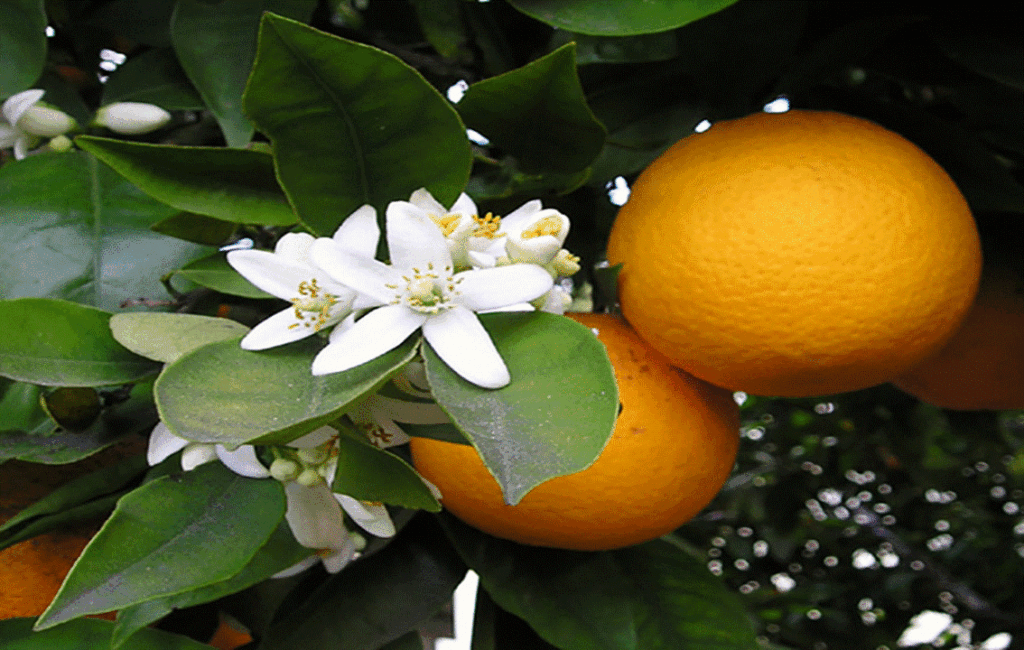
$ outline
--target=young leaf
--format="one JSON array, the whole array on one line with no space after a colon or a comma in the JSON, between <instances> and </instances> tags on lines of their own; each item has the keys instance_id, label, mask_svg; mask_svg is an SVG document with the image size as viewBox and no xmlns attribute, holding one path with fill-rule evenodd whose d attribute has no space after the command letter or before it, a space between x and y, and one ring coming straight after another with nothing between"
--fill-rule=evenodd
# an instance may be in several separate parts
<instances>
[{"instance_id":1,"label":"young leaf","mask_svg":"<svg viewBox=\"0 0 1024 650\"><path fill-rule=\"evenodd\" d=\"M297 220L275 179L271 156L254 150L242 150L219 147L187 147L138 143L92 136L81 136L75 139L78 146L92 153L119 174L133 183L153 198L179 210L188 211L230 222L272 226L293 225Z\"/></svg>"},{"instance_id":2,"label":"young leaf","mask_svg":"<svg viewBox=\"0 0 1024 650\"><path fill-rule=\"evenodd\" d=\"M175 272L175 276L215 290L225 294L257 299L273 298L275 297L259 289L241 275L227 263L225 254L219 252L204 258L201 258L192 262Z\"/></svg>"},{"instance_id":3,"label":"young leaf","mask_svg":"<svg viewBox=\"0 0 1024 650\"><path fill-rule=\"evenodd\" d=\"M133 382L157 371L158 365L125 349L111 335L108 323L111 315L105 311L65 301L39 298L24 298L0 302L0 322L4 323L7 335L0 340L0 375L20 381L49 386L100 386Z\"/></svg>"},{"instance_id":4,"label":"young leaf","mask_svg":"<svg viewBox=\"0 0 1024 650\"><path fill-rule=\"evenodd\" d=\"M110 328L114 337L120 344L139 355L164 363L171 363L185 354L210 343L237 338L248 331L247 327L229 319L198 315L154 312L150 313L130 313L113 315L110 320Z\"/></svg>"},{"instance_id":5,"label":"young leaf","mask_svg":"<svg viewBox=\"0 0 1024 650\"><path fill-rule=\"evenodd\" d=\"M580 172L598 156L604 143L605 129L588 107L576 69L574 44L569 43L548 55L510 72L473 84L456 107L467 125L483 134L496 146L517 159L519 168L526 173L550 172L563 173Z\"/></svg>"},{"instance_id":6,"label":"young leaf","mask_svg":"<svg viewBox=\"0 0 1024 650\"><path fill-rule=\"evenodd\" d=\"M407 200L414 190L424 186L445 205L455 200L468 179L472 156L463 124L449 102L418 73L394 56L374 48L336 37L273 14L266 14L262 20L257 57L244 97L244 107L259 129L272 139L278 177L303 224L318 235L330 235L345 218L364 203L382 210L392 200Z\"/></svg>"},{"instance_id":7,"label":"young leaf","mask_svg":"<svg viewBox=\"0 0 1024 650\"><path fill-rule=\"evenodd\" d=\"M82 619L40 632L33 629L33 618L17 618L0 621L0 646L7 650L110 650L114 623L98 619ZM185 637L154 629L145 629L122 646L120 650L211 650L209 646Z\"/></svg>"},{"instance_id":8,"label":"young leaf","mask_svg":"<svg viewBox=\"0 0 1024 650\"><path fill-rule=\"evenodd\" d=\"M236 475L218 463L208 463L184 474L163 477L145 485L122 498L113 514L84 550L51 604L37 622L36 629L45 629L81 616L115 610L157 598L181 593L230 578L243 569L266 542L283 517L285 509L284 492L279 482L250 479Z\"/></svg>"},{"instance_id":9,"label":"young leaf","mask_svg":"<svg viewBox=\"0 0 1024 650\"><path fill-rule=\"evenodd\" d=\"M597 458L612 433L618 409L618 390L604 346L584 327L569 319L548 313L484 314L480 318L510 370L512 381L508 386L495 390L482 389L464 380L445 365L427 344L423 350L429 383L438 402L475 447L502 488L507 503L514 505L531 489L545 480L585 469Z\"/></svg>"},{"instance_id":10,"label":"young leaf","mask_svg":"<svg viewBox=\"0 0 1024 650\"><path fill-rule=\"evenodd\" d=\"M377 388L410 361L415 353L415 339L411 337L406 343L374 360L347 371L323 376L312 376L309 363L321 344L314 338L269 350L255 352L242 350L236 340L213 343L187 354L166 367L156 383L156 400L163 422L177 435L191 440L235 445L245 443L286 443L335 419L351 405Z\"/></svg>"},{"instance_id":11,"label":"young leaf","mask_svg":"<svg viewBox=\"0 0 1024 650\"><path fill-rule=\"evenodd\" d=\"M47 43L45 32L47 18L44 8L44 0L13 0L0 4L0 60L3 64L0 68L0 97L6 98L30 87L42 73L46 57Z\"/></svg>"},{"instance_id":12,"label":"young leaf","mask_svg":"<svg viewBox=\"0 0 1024 650\"><path fill-rule=\"evenodd\" d=\"M159 277L202 254L204 248L149 231L149 226L178 212L153 199L86 152L80 151L51 156L33 156L0 168L0 195L3 199L3 217L0 221L0 298L35 297L62 298L111 310L119 308L124 300L167 295Z\"/></svg>"},{"instance_id":13,"label":"young leaf","mask_svg":"<svg viewBox=\"0 0 1024 650\"><path fill-rule=\"evenodd\" d=\"M646 0L642 3L625 6L616 0L593 0L584 4L571 0L509 0L510 4L520 11L556 28L592 35L625 36L667 31L700 19L723 9L738 0L689 0L683 3L676 0Z\"/></svg>"},{"instance_id":14,"label":"young leaf","mask_svg":"<svg viewBox=\"0 0 1024 650\"><path fill-rule=\"evenodd\" d=\"M339 442L338 464L332 489L336 493L348 495L360 500L382 502L387 504L409 508L416 508L437 512L441 510L440 504L413 468L404 460L397 455L368 443L360 436L340 435Z\"/></svg>"}]
</instances>

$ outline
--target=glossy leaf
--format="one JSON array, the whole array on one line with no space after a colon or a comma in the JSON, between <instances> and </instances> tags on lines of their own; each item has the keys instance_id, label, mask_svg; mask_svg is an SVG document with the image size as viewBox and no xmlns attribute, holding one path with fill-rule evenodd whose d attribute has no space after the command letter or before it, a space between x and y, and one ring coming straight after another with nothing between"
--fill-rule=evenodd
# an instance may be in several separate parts
<instances>
[{"instance_id":1,"label":"glossy leaf","mask_svg":"<svg viewBox=\"0 0 1024 650\"><path fill-rule=\"evenodd\" d=\"M485 535L445 515L441 520L460 555L480 577L481 585L499 606L528 622L539 635L557 647L580 650L749 650L757 647L756 638L741 602L703 564L669 541L658 540L616 551L588 553L524 546Z\"/></svg>"},{"instance_id":2,"label":"glossy leaf","mask_svg":"<svg viewBox=\"0 0 1024 650\"><path fill-rule=\"evenodd\" d=\"M407 200L414 190L424 186L445 205L454 201L467 182L471 161L470 146L460 119L448 102L420 74L390 54L371 47L329 35L284 18L267 14L262 21L258 54L244 97L245 109L261 131L271 137L279 179L302 222L316 234L329 236L350 213L367 203L382 211L391 200Z\"/></svg>"},{"instance_id":3,"label":"glossy leaf","mask_svg":"<svg viewBox=\"0 0 1024 650\"><path fill-rule=\"evenodd\" d=\"M76 138L77 145L90 152L152 197L175 208L232 222L272 226L284 226L294 224L296 219L275 179L271 157L258 151L228 149L221 147L185 147L139 143L87 136Z\"/></svg>"},{"instance_id":4,"label":"glossy leaf","mask_svg":"<svg viewBox=\"0 0 1024 650\"><path fill-rule=\"evenodd\" d=\"M46 56L47 44L44 30L47 20L44 8L44 0L8 0L0 4L0 59L3 63L0 67L0 98L5 98L27 89L38 79L43 70Z\"/></svg>"},{"instance_id":5,"label":"glossy leaf","mask_svg":"<svg viewBox=\"0 0 1024 650\"><path fill-rule=\"evenodd\" d=\"M228 263L224 253L216 253L210 256L196 260L175 272L174 276L184 279L225 294L257 299L275 298L258 288L242 276L232 267Z\"/></svg>"},{"instance_id":6,"label":"glossy leaf","mask_svg":"<svg viewBox=\"0 0 1024 650\"><path fill-rule=\"evenodd\" d=\"M154 48L131 57L114 72L103 85L102 105L125 101L149 103L157 105L167 110L199 110L205 107L203 101L189 81L176 56L171 48Z\"/></svg>"},{"instance_id":7,"label":"glossy leaf","mask_svg":"<svg viewBox=\"0 0 1024 650\"><path fill-rule=\"evenodd\" d=\"M0 168L0 287L1 298L34 297L62 298L111 310L116 309L126 300L167 295L158 278L201 254L204 248L149 231L149 226L178 212L148 196L86 152L34 156Z\"/></svg>"},{"instance_id":8,"label":"glossy leaf","mask_svg":"<svg viewBox=\"0 0 1024 650\"><path fill-rule=\"evenodd\" d=\"M437 401L476 448L503 490L507 503L514 504L544 480L585 469L597 458L612 432L618 409L617 387L605 349L589 329L565 317L545 313L519 314L484 314L481 319L510 370L512 381L508 386L495 390L482 389L462 379L438 358L429 345L424 345L423 353L429 382Z\"/></svg>"},{"instance_id":9,"label":"glossy leaf","mask_svg":"<svg viewBox=\"0 0 1024 650\"><path fill-rule=\"evenodd\" d=\"M33 630L33 618L16 618L0 621L0 646L7 650L110 650L114 623L98 619L83 619L72 621L58 627L39 632ZM154 629L145 629L123 646L120 650L209 650L209 646L185 637Z\"/></svg>"},{"instance_id":10,"label":"glossy leaf","mask_svg":"<svg viewBox=\"0 0 1024 650\"><path fill-rule=\"evenodd\" d=\"M182 475L167 476L144 485L121 499L115 511L86 547L51 604L38 620L37 629L45 629L81 616L115 610L157 598L178 594L228 579L240 572L266 542L283 517L285 508L284 492L279 482L245 478L235 474L218 463L208 463Z\"/></svg>"},{"instance_id":11,"label":"glossy leaf","mask_svg":"<svg viewBox=\"0 0 1024 650\"><path fill-rule=\"evenodd\" d=\"M47 421L47 416L41 405L43 388L33 384L13 381L0 377L0 432L15 430L31 430Z\"/></svg>"},{"instance_id":12,"label":"glossy leaf","mask_svg":"<svg viewBox=\"0 0 1024 650\"><path fill-rule=\"evenodd\" d=\"M253 442L270 443L288 442L337 418L351 405L380 386L412 359L415 352L415 340L411 338L406 343L374 360L347 371L323 376L313 376L310 371L311 360L321 345L316 339L309 339L278 348L255 352L242 350L236 341L218 342L199 348L167 366L156 383L156 398L162 420L174 433L191 440L234 445Z\"/></svg>"},{"instance_id":13,"label":"glossy leaf","mask_svg":"<svg viewBox=\"0 0 1024 650\"><path fill-rule=\"evenodd\" d=\"M229 319L190 314L154 313L131 313L127 314L115 314L110 320L110 328L114 337L120 344L139 355L164 363L171 363L186 354L209 343L237 338L248 331L247 327Z\"/></svg>"},{"instance_id":14,"label":"glossy leaf","mask_svg":"<svg viewBox=\"0 0 1024 650\"><path fill-rule=\"evenodd\" d=\"M538 20L557 28L584 34L615 36L625 36L661 32L685 25L721 10L738 0L652 0L626 5L617 0L593 0L583 3L572 0L508 0L512 6Z\"/></svg>"},{"instance_id":15,"label":"glossy leaf","mask_svg":"<svg viewBox=\"0 0 1024 650\"><path fill-rule=\"evenodd\" d=\"M337 461L337 468L332 488L334 492L347 495L363 501L373 501L408 508L423 509L433 512L441 511L441 506L415 470L405 460L386 450L377 447L356 436L342 435L339 439L340 446Z\"/></svg>"},{"instance_id":16,"label":"glossy leaf","mask_svg":"<svg viewBox=\"0 0 1024 650\"><path fill-rule=\"evenodd\" d=\"M183 212L172 216L152 225L150 229L156 232L202 245L219 247L229 240L237 228L236 224L206 216L187 212Z\"/></svg>"},{"instance_id":17,"label":"glossy leaf","mask_svg":"<svg viewBox=\"0 0 1024 650\"><path fill-rule=\"evenodd\" d=\"M528 174L543 171L566 173L579 172L595 159L603 146L605 131L588 107L576 70L575 45L570 43L550 54L513 71L472 84L457 105L459 112L469 127L481 133L504 152L516 158L520 169Z\"/></svg>"},{"instance_id":18,"label":"glossy leaf","mask_svg":"<svg viewBox=\"0 0 1024 650\"><path fill-rule=\"evenodd\" d=\"M339 638L344 640L344 650L374 650L414 629L450 601L452 593L465 575L465 566L432 520L422 516L415 519L381 550L355 562L317 587L294 609L276 620L263 641L265 647L281 650L303 650L335 647Z\"/></svg>"},{"instance_id":19,"label":"glossy leaf","mask_svg":"<svg viewBox=\"0 0 1024 650\"><path fill-rule=\"evenodd\" d=\"M64 301L38 298L24 298L0 302L0 322L4 323L7 335L0 339L0 375L20 381L49 386L100 386L132 382L155 372L158 366L121 347L109 331L110 313L98 309Z\"/></svg>"}]
</instances>

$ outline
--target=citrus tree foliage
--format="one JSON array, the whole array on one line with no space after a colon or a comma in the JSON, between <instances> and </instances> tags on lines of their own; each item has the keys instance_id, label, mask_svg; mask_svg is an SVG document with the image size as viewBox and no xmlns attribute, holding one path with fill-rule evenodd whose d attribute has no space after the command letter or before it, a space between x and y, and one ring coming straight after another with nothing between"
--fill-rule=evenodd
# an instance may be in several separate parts
<instances>
[{"instance_id":1,"label":"citrus tree foliage","mask_svg":"<svg viewBox=\"0 0 1024 650\"><path fill-rule=\"evenodd\" d=\"M327 239L370 205L382 226L388 206L422 189L445 207L467 194L483 214L507 215L532 198L572 218L566 247L580 257L570 286L576 309L614 309L614 270L600 267L610 225L631 179L667 147L707 122L791 107L838 110L870 119L918 143L951 174L974 210L988 258L1021 265L1024 59L1011 15L840 3L700 1L444 0L13 0L0 7L0 101L32 89L77 123L64 136L40 135L0 122L0 462L73 463L121 440L162 433L178 440L180 454L125 462L74 481L0 525L0 548L79 521L105 521L40 620L0 622L0 646L16 648L203 648L203 623L226 611L251 629L254 648L415 649L469 568L481 575L473 649L543 648L600 650L892 649L913 616L926 609L948 614L951 623L936 647L969 647L1002 632L1024 641L1020 578L1024 564L1024 413L944 412L887 387L807 401L743 396L743 441L735 474L709 509L671 536L626 549L587 553L532 548L488 537L451 518L372 415L374 406L400 397L417 413L433 408L444 417L402 424L408 433L475 446L513 504L543 480L588 467L609 437L618 400L608 358L585 329L543 312L486 314L479 321L512 372L512 382L497 389L473 384L418 330L367 363L325 375L311 375L308 362L329 344L321 335L260 352L239 347L257 324L288 306L235 271L230 250L267 249L298 232ZM316 454L294 447L329 426L337 459L323 488L362 502L367 546L344 570L330 562L356 547L318 549L293 535L289 487L265 474ZM248 451L258 469L242 476L215 462L182 471L186 459ZM117 115L99 109L139 101L163 110ZM401 382L424 359L427 393ZM271 576L322 556L325 564L286 579ZM366 254L388 261L392 240L382 234ZM82 617L117 609L116 623ZM491 411L523 430L491 426ZM176 609L194 624L174 626Z\"/></svg>"}]
</instances>

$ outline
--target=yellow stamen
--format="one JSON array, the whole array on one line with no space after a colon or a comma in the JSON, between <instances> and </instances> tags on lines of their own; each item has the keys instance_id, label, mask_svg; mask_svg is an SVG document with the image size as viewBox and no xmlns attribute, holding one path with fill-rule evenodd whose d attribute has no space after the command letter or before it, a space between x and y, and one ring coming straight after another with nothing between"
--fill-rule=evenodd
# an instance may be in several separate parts
<instances>
[{"instance_id":1,"label":"yellow stamen","mask_svg":"<svg viewBox=\"0 0 1024 650\"><path fill-rule=\"evenodd\" d=\"M441 229L444 236L447 237L453 233L457 227L461 218L461 214L447 214L440 216L430 214L429 216L434 223Z\"/></svg>"},{"instance_id":2,"label":"yellow stamen","mask_svg":"<svg viewBox=\"0 0 1024 650\"><path fill-rule=\"evenodd\" d=\"M471 236L492 239L503 236L499 233L501 218L489 212L483 217L474 214L473 219L476 225Z\"/></svg>"},{"instance_id":3,"label":"yellow stamen","mask_svg":"<svg viewBox=\"0 0 1024 650\"><path fill-rule=\"evenodd\" d=\"M544 236L558 236L562 228L562 220L556 216L549 216L540 220L530 228L522 232L521 239L529 239Z\"/></svg>"}]
</instances>

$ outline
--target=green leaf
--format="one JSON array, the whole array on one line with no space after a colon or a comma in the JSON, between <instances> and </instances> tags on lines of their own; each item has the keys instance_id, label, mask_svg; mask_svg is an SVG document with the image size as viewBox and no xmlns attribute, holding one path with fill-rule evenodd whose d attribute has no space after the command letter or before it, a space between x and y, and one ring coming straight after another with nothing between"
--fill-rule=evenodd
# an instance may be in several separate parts
<instances>
[{"instance_id":1,"label":"green leaf","mask_svg":"<svg viewBox=\"0 0 1024 650\"><path fill-rule=\"evenodd\" d=\"M183 212L172 216L152 225L149 229L162 234L202 245L219 247L230 239L237 228L236 224L206 216L187 212Z\"/></svg>"},{"instance_id":2,"label":"green leaf","mask_svg":"<svg viewBox=\"0 0 1024 650\"><path fill-rule=\"evenodd\" d=\"M141 630L174 611L217 600L263 581L303 560L313 552L309 549L301 546L295 541L287 522L281 521L265 545L258 550L250 562L237 574L229 579L190 591L133 605L120 611L111 642L111 650L122 647Z\"/></svg>"},{"instance_id":3,"label":"green leaf","mask_svg":"<svg viewBox=\"0 0 1024 650\"><path fill-rule=\"evenodd\" d=\"M41 405L43 389L39 386L32 384L13 381L0 377L0 432L12 430L31 430L38 426L47 422L48 418Z\"/></svg>"},{"instance_id":4,"label":"green leaf","mask_svg":"<svg viewBox=\"0 0 1024 650\"><path fill-rule=\"evenodd\" d=\"M151 382L142 382L132 386L125 397L109 396L116 402L102 410L99 418L83 431L68 432L58 427L48 418L32 428L9 431L0 431L0 461L15 458L39 463L62 464L78 461L125 438L151 429L157 422L156 410L153 403Z\"/></svg>"},{"instance_id":5,"label":"green leaf","mask_svg":"<svg viewBox=\"0 0 1024 650\"><path fill-rule=\"evenodd\" d=\"M189 314L155 313L131 313L127 314L115 314L110 320L110 328L114 337L120 344L139 355L164 363L171 363L186 354L209 343L237 338L248 331L247 327L229 319Z\"/></svg>"},{"instance_id":6,"label":"green leaf","mask_svg":"<svg viewBox=\"0 0 1024 650\"><path fill-rule=\"evenodd\" d=\"M394 454L371 444L361 435L343 435L338 438L340 446L337 461L337 468L332 488L334 492L347 495L363 501L374 501L407 508L423 509L433 512L440 512L441 506L415 470L405 460Z\"/></svg>"},{"instance_id":7,"label":"green leaf","mask_svg":"<svg viewBox=\"0 0 1024 650\"><path fill-rule=\"evenodd\" d=\"M383 549L351 564L340 573L331 576L311 593L293 610L277 619L263 641L264 647L280 650L302 650L337 647L338 639L344 639L344 650L378 650L381 645L401 637L450 602L452 592L465 576L465 566L430 517L421 516L414 519Z\"/></svg>"},{"instance_id":8,"label":"green leaf","mask_svg":"<svg viewBox=\"0 0 1024 650\"><path fill-rule=\"evenodd\" d=\"M242 350L236 340L213 343L187 354L166 367L156 383L156 399L162 420L176 434L191 440L235 445L244 443L283 444L334 420L353 404L375 390L408 363L415 354L416 340L412 336L406 343L372 361L347 371L323 376L312 376L309 365L321 345L316 339L309 339L274 349L256 352Z\"/></svg>"},{"instance_id":9,"label":"green leaf","mask_svg":"<svg viewBox=\"0 0 1024 650\"><path fill-rule=\"evenodd\" d=\"M74 431L80 431L89 427L99 415L102 407L99 394L94 388L84 387L61 387L42 396L42 405L46 413L61 427Z\"/></svg>"},{"instance_id":10,"label":"green leaf","mask_svg":"<svg viewBox=\"0 0 1024 650\"><path fill-rule=\"evenodd\" d=\"M172 42L180 63L220 126L228 146L234 148L245 147L253 136L253 127L242 111L242 95L255 52L257 31L263 7L262 0L223 0L213 3L196 0L178 0L170 25Z\"/></svg>"},{"instance_id":11,"label":"green leaf","mask_svg":"<svg viewBox=\"0 0 1024 650\"><path fill-rule=\"evenodd\" d=\"M619 406L617 387L607 353L595 336L585 327L565 317L540 312L528 314L484 314L480 318L510 370L512 381L508 386L495 390L483 389L462 379L438 358L428 344L423 348L428 380L438 402L474 446L502 488L507 503L514 506L530 490L547 479L584 470L597 458L612 433Z\"/></svg>"},{"instance_id":12,"label":"green leaf","mask_svg":"<svg viewBox=\"0 0 1024 650\"><path fill-rule=\"evenodd\" d=\"M420 74L390 54L368 46L332 36L269 13L262 21L257 59L244 96L245 109L261 131L271 137L279 180L303 223L316 234L329 236L350 213L367 203L382 211L391 200L406 200L414 190L425 186L441 203L451 204L465 186L471 165L471 151L464 127L454 109Z\"/></svg>"},{"instance_id":13,"label":"green leaf","mask_svg":"<svg viewBox=\"0 0 1024 650\"><path fill-rule=\"evenodd\" d=\"M527 173L546 171L565 173L580 172L597 157L603 146L605 131L587 105L576 69L575 45L571 43L520 68L471 85L457 107L467 125L483 134L496 146L517 159L520 168Z\"/></svg>"},{"instance_id":14,"label":"green leaf","mask_svg":"<svg viewBox=\"0 0 1024 650\"><path fill-rule=\"evenodd\" d=\"M123 348L111 335L109 327L110 313L98 309L64 301L38 298L24 298L0 302L0 322L4 323L7 335L0 340L0 375L17 380L46 386L101 386L133 382L158 370L155 364Z\"/></svg>"},{"instance_id":15,"label":"green leaf","mask_svg":"<svg viewBox=\"0 0 1024 650\"><path fill-rule=\"evenodd\" d=\"M434 49L445 58L471 61L471 53L467 47L470 39L461 10L463 3L459 0L410 0L423 34Z\"/></svg>"},{"instance_id":16,"label":"green leaf","mask_svg":"<svg viewBox=\"0 0 1024 650\"><path fill-rule=\"evenodd\" d=\"M98 619L79 619L58 627L39 632L33 630L33 618L16 618L0 621L0 645L6 650L110 650L114 623ZM145 629L123 646L120 650L210 650L209 646L185 637L154 629Z\"/></svg>"},{"instance_id":17,"label":"green leaf","mask_svg":"<svg viewBox=\"0 0 1024 650\"><path fill-rule=\"evenodd\" d=\"M171 48L155 48L132 56L112 73L104 84L101 105L129 101L155 104L169 110L199 110L205 107L203 101L189 81Z\"/></svg>"},{"instance_id":18,"label":"green leaf","mask_svg":"<svg viewBox=\"0 0 1024 650\"><path fill-rule=\"evenodd\" d=\"M29 88L41 75L45 63L47 44L45 31L47 17L44 8L44 0L11 0L0 3L0 60L3 64L0 68L0 98L5 98Z\"/></svg>"},{"instance_id":19,"label":"green leaf","mask_svg":"<svg viewBox=\"0 0 1024 650\"><path fill-rule=\"evenodd\" d=\"M140 143L81 135L75 142L82 148L90 152L155 199L175 208L231 222L273 226L287 226L295 223L296 218L275 180L271 156L254 150L239 150L220 147L186 147Z\"/></svg>"},{"instance_id":20,"label":"green leaf","mask_svg":"<svg viewBox=\"0 0 1024 650\"><path fill-rule=\"evenodd\" d=\"M170 47L169 23L174 7L174 3L166 2L152 2L152 0L112 0L98 7L89 17L88 24L92 27L98 27L108 32L136 42L155 47Z\"/></svg>"},{"instance_id":21,"label":"green leaf","mask_svg":"<svg viewBox=\"0 0 1024 650\"><path fill-rule=\"evenodd\" d=\"M528 622L541 637L560 648L584 650L751 650L757 646L754 632L741 602L703 563L668 541L658 540L616 551L587 553L524 546L485 535L445 515L441 520L462 559L480 575L481 585L499 606Z\"/></svg>"},{"instance_id":22,"label":"green leaf","mask_svg":"<svg viewBox=\"0 0 1024 650\"><path fill-rule=\"evenodd\" d=\"M677 55L676 34L672 32L656 33L625 37L613 36L593 36L582 34L565 33L564 38L575 42L577 47L576 63L580 65L599 63L637 63L669 60Z\"/></svg>"},{"instance_id":23,"label":"green leaf","mask_svg":"<svg viewBox=\"0 0 1024 650\"><path fill-rule=\"evenodd\" d=\"M738 0L645 0L641 3L631 3L625 6L618 0L592 0L582 3L575 0L509 0L510 4L520 11L540 21L557 28L589 35L626 36L667 31L687 24L719 11Z\"/></svg>"},{"instance_id":24,"label":"green leaf","mask_svg":"<svg viewBox=\"0 0 1024 650\"><path fill-rule=\"evenodd\" d=\"M256 287L236 271L228 262L224 253L215 253L210 256L196 260L192 262L175 272L175 276L205 287L230 295L258 299L275 298L273 296Z\"/></svg>"},{"instance_id":25,"label":"green leaf","mask_svg":"<svg viewBox=\"0 0 1024 650\"><path fill-rule=\"evenodd\" d=\"M115 610L157 598L181 593L230 578L243 569L266 542L285 514L285 497L280 482L240 477L218 463L208 463L182 475L165 476L141 487L121 499L113 514L84 550L51 604L37 622L37 629L45 629L81 616Z\"/></svg>"},{"instance_id":26,"label":"green leaf","mask_svg":"<svg viewBox=\"0 0 1024 650\"><path fill-rule=\"evenodd\" d=\"M178 212L154 200L86 152L71 153L34 156L0 168L0 294L0 298L35 297L63 298L112 310L126 300L167 295L158 278L201 254L204 248L148 231L151 225Z\"/></svg>"}]
</instances>

